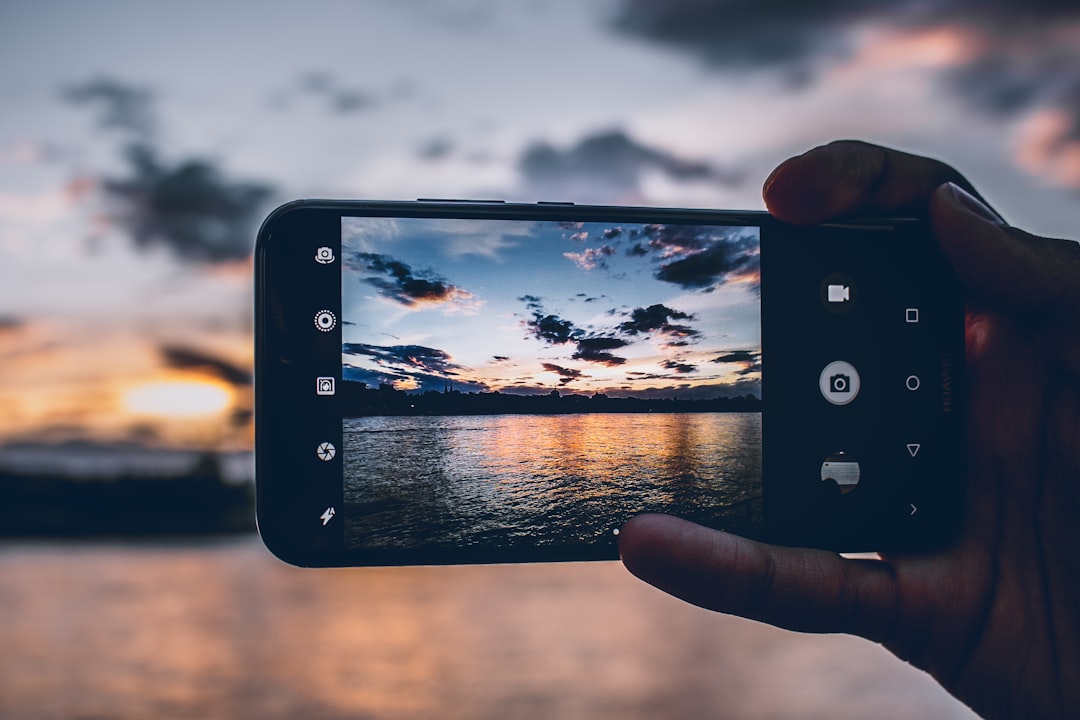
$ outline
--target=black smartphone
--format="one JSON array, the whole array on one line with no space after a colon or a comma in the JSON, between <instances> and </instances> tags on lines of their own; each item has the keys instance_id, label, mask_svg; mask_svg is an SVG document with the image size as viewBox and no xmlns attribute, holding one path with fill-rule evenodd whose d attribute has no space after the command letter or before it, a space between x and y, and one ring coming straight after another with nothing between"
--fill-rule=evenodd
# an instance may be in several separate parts
<instances>
[{"instance_id":1,"label":"black smartphone","mask_svg":"<svg viewBox=\"0 0 1080 720\"><path fill-rule=\"evenodd\" d=\"M662 512L771 542L847 551L915 550L940 546L960 526L964 498L964 303L961 288L924 222L914 219L867 219L813 227L790 227L763 213L466 201L356 202L303 200L281 206L264 221L256 246L256 469L259 530L271 551L292 565L325 566L615 559L619 527L638 512Z\"/></svg>"}]
</instances>

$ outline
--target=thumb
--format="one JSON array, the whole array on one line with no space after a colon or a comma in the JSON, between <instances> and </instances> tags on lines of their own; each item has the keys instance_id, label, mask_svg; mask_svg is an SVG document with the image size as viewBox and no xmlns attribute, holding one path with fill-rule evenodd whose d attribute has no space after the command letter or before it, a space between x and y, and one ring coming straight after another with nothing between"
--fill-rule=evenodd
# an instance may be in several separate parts
<instances>
[{"instance_id":1,"label":"thumb","mask_svg":"<svg viewBox=\"0 0 1080 720\"><path fill-rule=\"evenodd\" d=\"M936 189L930 201L930 219L943 251L974 298L981 304L1021 321L1050 354L1075 375L1080 376L1080 246L1075 241L1040 237L1006 225L991 209L953 183L946 183Z\"/></svg>"}]
</instances>

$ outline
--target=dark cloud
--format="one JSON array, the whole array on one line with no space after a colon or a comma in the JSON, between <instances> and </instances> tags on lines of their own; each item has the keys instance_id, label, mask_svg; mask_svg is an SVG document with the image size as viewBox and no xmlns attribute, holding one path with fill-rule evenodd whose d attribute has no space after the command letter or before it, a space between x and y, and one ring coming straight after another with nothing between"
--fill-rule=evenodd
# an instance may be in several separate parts
<instances>
[{"instance_id":1,"label":"dark cloud","mask_svg":"<svg viewBox=\"0 0 1080 720\"><path fill-rule=\"evenodd\" d=\"M709 245L701 249L688 244L670 252L675 259L662 263L655 273L657 279L676 284L685 289L707 289L737 277L753 277L758 273L759 265L758 242L756 238L748 236L719 236Z\"/></svg>"},{"instance_id":2,"label":"dark cloud","mask_svg":"<svg viewBox=\"0 0 1080 720\"><path fill-rule=\"evenodd\" d=\"M525 150L518 164L520 172L539 196L560 197L570 195L601 199L616 199L636 195L642 174L651 171L659 171L677 180L704 180L726 185L736 184L742 180L742 175L721 169L710 163L681 158L665 150L649 146L632 139L623 130L616 129L590 134L568 149L560 150L545 142L535 142Z\"/></svg>"},{"instance_id":3,"label":"dark cloud","mask_svg":"<svg viewBox=\"0 0 1080 720\"><path fill-rule=\"evenodd\" d=\"M1066 139L1080 139L1080 50L1075 39L1075 24L1080 21L1080 4L1072 0L1037 0L1022 3L1009 0L827 0L811 3L788 0L766 3L749 0L665 0L622 0L611 20L611 27L620 33L690 54L711 68L741 71L748 69L772 70L799 84L810 84L832 65L850 56L857 29L869 26L905 32L941 28L964 33L970 53L937 71L945 89L989 113L1008 116L1049 107L1066 113L1077 121Z\"/></svg>"},{"instance_id":4,"label":"dark cloud","mask_svg":"<svg viewBox=\"0 0 1080 720\"><path fill-rule=\"evenodd\" d=\"M215 161L204 158L185 158L174 161L164 160L153 137L156 124L152 93L147 89L108 78L99 78L68 87L62 95L73 104L96 106L100 113L99 122L103 127L119 129L128 135L123 151L126 176L102 178L100 183L106 204L105 214L129 235L137 248L165 247L183 261L215 263L240 259L250 255L255 225L272 193L272 187L264 182L230 179Z\"/></svg>"},{"instance_id":5,"label":"dark cloud","mask_svg":"<svg viewBox=\"0 0 1080 720\"><path fill-rule=\"evenodd\" d=\"M621 365L627 362L625 358L614 355L607 351L627 346L628 342L619 338L600 336L580 338L577 342L578 349L571 358L611 366Z\"/></svg>"},{"instance_id":6,"label":"dark cloud","mask_svg":"<svg viewBox=\"0 0 1080 720\"><path fill-rule=\"evenodd\" d=\"M505 362L511 359L507 356L498 355L494 355L493 358L496 362Z\"/></svg>"},{"instance_id":7,"label":"dark cloud","mask_svg":"<svg viewBox=\"0 0 1080 720\"><path fill-rule=\"evenodd\" d=\"M567 368L551 363L541 363L544 370L560 375L559 385L564 386L577 379L588 377L582 371L575 369Z\"/></svg>"},{"instance_id":8,"label":"dark cloud","mask_svg":"<svg viewBox=\"0 0 1080 720\"><path fill-rule=\"evenodd\" d=\"M735 363L756 362L760 356L760 352L749 350L735 350L723 354L711 360L712 363Z\"/></svg>"},{"instance_id":9,"label":"dark cloud","mask_svg":"<svg viewBox=\"0 0 1080 720\"><path fill-rule=\"evenodd\" d=\"M443 159L450 154L454 147L452 142L447 137L436 137L428 140L421 144L417 154L422 159L434 161Z\"/></svg>"},{"instance_id":10,"label":"dark cloud","mask_svg":"<svg viewBox=\"0 0 1080 720\"><path fill-rule=\"evenodd\" d=\"M73 104L95 106L99 113L98 122L103 128L117 129L143 137L148 136L155 130L156 123L153 105L153 94L148 89L105 77L101 77L71 85L63 90L62 97Z\"/></svg>"},{"instance_id":11,"label":"dark cloud","mask_svg":"<svg viewBox=\"0 0 1080 720\"><path fill-rule=\"evenodd\" d=\"M417 345L404 345L382 346L360 343L343 343L342 350L343 354L372 357L379 365L400 370L407 370L411 374L417 371L437 376L444 379L456 376L465 371L463 367L453 362L451 356L443 350Z\"/></svg>"},{"instance_id":12,"label":"dark cloud","mask_svg":"<svg viewBox=\"0 0 1080 720\"><path fill-rule=\"evenodd\" d=\"M661 365L667 369L673 370L677 373L682 374L689 374L697 371L697 366L680 362L676 360L666 360Z\"/></svg>"},{"instance_id":13,"label":"dark cloud","mask_svg":"<svg viewBox=\"0 0 1080 720\"><path fill-rule=\"evenodd\" d=\"M525 322L530 335L546 343L559 345L574 341L584 332L576 327L572 322L551 314L546 315L539 311L534 311L533 318Z\"/></svg>"},{"instance_id":14,"label":"dark cloud","mask_svg":"<svg viewBox=\"0 0 1080 720\"><path fill-rule=\"evenodd\" d=\"M25 322L23 319L10 315L0 315L0 333L12 332L20 329L24 326Z\"/></svg>"},{"instance_id":15,"label":"dark cloud","mask_svg":"<svg viewBox=\"0 0 1080 720\"><path fill-rule=\"evenodd\" d=\"M410 266L387 255L372 253L361 253L357 252L346 257L345 262L350 269L362 273L375 273L376 275L363 278L361 281L376 287L381 295L405 306L412 307L426 303L436 304L471 299L472 295L466 291L450 283L432 271L414 271Z\"/></svg>"},{"instance_id":16,"label":"dark cloud","mask_svg":"<svg viewBox=\"0 0 1080 720\"><path fill-rule=\"evenodd\" d=\"M127 148L125 155L128 171L127 177L105 179L102 184L109 206L109 215L130 234L137 248L166 247L182 260L213 263L242 259L251 253L255 224L272 192L272 187L263 183L230 179L214 162L203 159L189 159L171 163L162 160L153 146L145 143L134 143Z\"/></svg>"},{"instance_id":17,"label":"dark cloud","mask_svg":"<svg viewBox=\"0 0 1080 720\"><path fill-rule=\"evenodd\" d=\"M534 311L542 310L542 303L543 299L540 297L532 295L524 295L517 298L517 300L525 303L527 308Z\"/></svg>"},{"instance_id":18,"label":"dark cloud","mask_svg":"<svg viewBox=\"0 0 1080 720\"><path fill-rule=\"evenodd\" d=\"M252 384L252 373L250 369L201 350L178 345L161 345L158 349L166 366L172 368L186 370L195 370L218 378L233 385L244 386Z\"/></svg>"},{"instance_id":19,"label":"dark cloud","mask_svg":"<svg viewBox=\"0 0 1080 720\"><path fill-rule=\"evenodd\" d=\"M701 333L685 324L672 323L673 320L692 320L696 319L694 315L675 310L662 304L655 304L650 306L636 308L630 312L630 319L620 324L618 330L629 335L648 334L652 332L656 332L680 338L699 337Z\"/></svg>"},{"instance_id":20,"label":"dark cloud","mask_svg":"<svg viewBox=\"0 0 1080 720\"><path fill-rule=\"evenodd\" d=\"M634 257L650 257L660 265L654 274L657 279L677 284L688 289L704 289L726 281L731 277L754 276L758 268L759 242L757 230L739 227L719 228L712 226L650 224L643 227L639 240L627 249L627 255Z\"/></svg>"},{"instance_id":21,"label":"dark cloud","mask_svg":"<svg viewBox=\"0 0 1080 720\"><path fill-rule=\"evenodd\" d=\"M746 375L761 372L760 351L748 350L735 350L727 352L712 359L708 362L719 364L738 364L743 366L737 372L738 375Z\"/></svg>"},{"instance_id":22,"label":"dark cloud","mask_svg":"<svg viewBox=\"0 0 1080 720\"><path fill-rule=\"evenodd\" d=\"M603 239L608 240L612 240L621 236L624 231L622 227L614 227L610 228L607 228L602 231L602 235Z\"/></svg>"},{"instance_id":23,"label":"dark cloud","mask_svg":"<svg viewBox=\"0 0 1080 720\"><path fill-rule=\"evenodd\" d=\"M301 92L324 99L331 110L343 114L369 109L379 104L375 94L365 90L340 85L336 79L331 73L324 71L311 71L300 76L296 82Z\"/></svg>"},{"instance_id":24,"label":"dark cloud","mask_svg":"<svg viewBox=\"0 0 1080 720\"><path fill-rule=\"evenodd\" d=\"M532 302L535 307L532 318L524 322L529 335L550 345L564 345L570 343L575 344L577 349L572 355L573 359L613 366L624 364L626 360L608 351L624 347L630 343L620 338L599 334L587 334L585 330L575 326L573 322L552 314L545 314L538 302ZM518 299L531 298L535 296L524 296Z\"/></svg>"}]
</instances>

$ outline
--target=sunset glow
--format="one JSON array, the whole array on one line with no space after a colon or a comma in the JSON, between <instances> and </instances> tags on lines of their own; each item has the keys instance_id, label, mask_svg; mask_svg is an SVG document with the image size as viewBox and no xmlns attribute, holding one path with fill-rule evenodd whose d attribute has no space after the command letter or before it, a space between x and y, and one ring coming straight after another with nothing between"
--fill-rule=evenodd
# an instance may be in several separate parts
<instances>
[{"instance_id":1,"label":"sunset glow","mask_svg":"<svg viewBox=\"0 0 1080 720\"><path fill-rule=\"evenodd\" d=\"M197 379L185 379L146 383L133 388L124 394L123 403L125 410L131 413L159 417L182 418L195 418L215 415L226 411L233 405L234 395L232 388L223 383L211 380Z\"/></svg>"}]
</instances>

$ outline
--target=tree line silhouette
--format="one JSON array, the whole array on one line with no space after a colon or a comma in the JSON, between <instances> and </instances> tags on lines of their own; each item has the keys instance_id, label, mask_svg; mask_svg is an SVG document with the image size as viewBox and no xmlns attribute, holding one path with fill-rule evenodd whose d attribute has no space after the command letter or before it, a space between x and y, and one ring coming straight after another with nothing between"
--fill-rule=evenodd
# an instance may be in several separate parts
<instances>
[{"instance_id":1,"label":"tree line silhouette","mask_svg":"<svg viewBox=\"0 0 1080 720\"><path fill-rule=\"evenodd\" d=\"M599 392L591 396L574 393L561 394L557 389L545 394L522 395L499 392L463 392L451 389L409 393L385 384L376 389L368 388L365 383L346 380L341 383L337 393L342 403L343 415L347 417L382 415L441 415L637 413L761 412L761 400L751 394L735 397L722 397L703 399L611 397Z\"/></svg>"}]
</instances>

